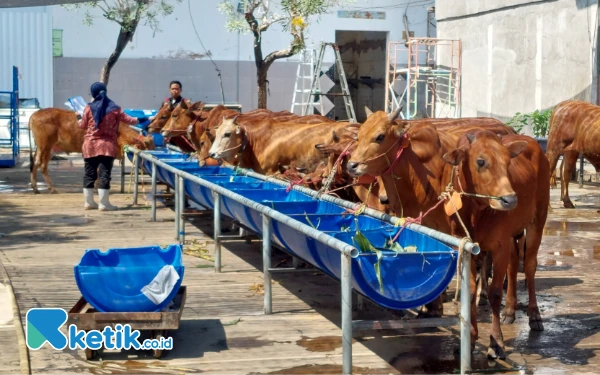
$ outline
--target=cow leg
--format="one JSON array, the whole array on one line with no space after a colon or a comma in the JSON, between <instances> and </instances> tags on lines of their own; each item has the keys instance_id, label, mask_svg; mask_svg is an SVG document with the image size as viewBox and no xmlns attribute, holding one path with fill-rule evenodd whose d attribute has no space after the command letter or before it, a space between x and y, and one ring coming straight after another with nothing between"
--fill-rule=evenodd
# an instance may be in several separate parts
<instances>
[{"instance_id":1,"label":"cow leg","mask_svg":"<svg viewBox=\"0 0 600 375\"><path fill-rule=\"evenodd\" d=\"M435 300L424 306L423 310L419 313L419 317L431 318L434 317L442 317L443 315L443 304L442 295L439 295Z\"/></svg>"},{"instance_id":2,"label":"cow leg","mask_svg":"<svg viewBox=\"0 0 600 375\"><path fill-rule=\"evenodd\" d=\"M505 360L505 346L503 341L503 337L500 324L500 310L503 294L503 285L507 272L508 264L510 260L510 251L513 246L509 243L504 243L500 242L498 248L492 252L494 270L490 287L488 292L490 304L492 308L492 324L490 338L490 345L488 349L488 357L492 359L500 358Z\"/></svg>"},{"instance_id":3,"label":"cow leg","mask_svg":"<svg viewBox=\"0 0 600 375\"><path fill-rule=\"evenodd\" d=\"M528 227L526 235L527 250L525 253L524 265L527 284L529 301L527 313L528 313L530 329L537 331L543 331L544 329L540 312L537 303L537 299L535 289L535 275L537 267L537 259L539 247L541 243L544 223L538 220L532 225Z\"/></svg>"},{"instance_id":4,"label":"cow leg","mask_svg":"<svg viewBox=\"0 0 600 375\"><path fill-rule=\"evenodd\" d=\"M54 187L51 179L48 173L48 166L52 153L52 148L39 149L37 150L36 165L32 173L37 173L37 168L39 167L41 172L50 192L50 193L54 194L58 193ZM37 188L37 178L35 184L32 188L34 192L39 193L39 191ZM32 186L34 183L32 180Z\"/></svg>"},{"instance_id":5,"label":"cow leg","mask_svg":"<svg viewBox=\"0 0 600 375\"><path fill-rule=\"evenodd\" d=\"M480 287L477 294L478 298L477 304L480 306L486 305L489 302L488 297L488 290L489 286L488 281L489 277L492 273L492 260L490 254L485 251L482 255L480 273Z\"/></svg>"},{"instance_id":6,"label":"cow leg","mask_svg":"<svg viewBox=\"0 0 600 375\"><path fill-rule=\"evenodd\" d=\"M32 189L35 194L40 194L39 190L37 186L37 172L39 164L39 158L40 152L41 151L37 150L34 156L34 160L32 161L32 165L30 171L30 177L31 185Z\"/></svg>"},{"instance_id":7,"label":"cow leg","mask_svg":"<svg viewBox=\"0 0 600 375\"><path fill-rule=\"evenodd\" d=\"M524 237L519 240L513 239L510 254L510 260L507 273L508 279L508 283L506 297L506 304L503 313L502 324L512 324L515 320L515 314L517 306L517 275L519 263L519 253L517 249L520 248L525 240Z\"/></svg>"},{"instance_id":8,"label":"cow leg","mask_svg":"<svg viewBox=\"0 0 600 375\"><path fill-rule=\"evenodd\" d=\"M568 195L568 188L572 172L575 167L577 162L578 152L576 151L565 151L563 159L564 167L561 177L561 197L563 204L565 208L575 208Z\"/></svg>"},{"instance_id":9,"label":"cow leg","mask_svg":"<svg viewBox=\"0 0 600 375\"><path fill-rule=\"evenodd\" d=\"M478 339L477 310L476 296L477 292L477 279L476 281L477 269L476 261L475 257L471 257L470 287L471 316L471 351L474 351L476 342Z\"/></svg>"}]
</instances>

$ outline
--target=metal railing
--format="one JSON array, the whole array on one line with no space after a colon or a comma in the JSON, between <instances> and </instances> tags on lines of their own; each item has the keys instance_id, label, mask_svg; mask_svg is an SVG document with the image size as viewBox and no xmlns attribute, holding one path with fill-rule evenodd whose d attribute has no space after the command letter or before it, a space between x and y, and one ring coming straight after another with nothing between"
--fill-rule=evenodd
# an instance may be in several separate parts
<instances>
[{"instance_id":1,"label":"metal railing","mask_svg":"<svg viewBox=\"0 0 600 375\"><path fill-rule=\"evenodd\" d=\"M354 247L277 211L194 175L175 168L150 154L130 146L125 146L125 152L133 152L134 176L134 204L137 204L138 188L137 182L141 157L151 163L152 193L152 220L156 221L156 199L157 167L163 168L175 175L175 220L176 240L183 244L185 232L182 216L185 199L184 179L198 184L211 190L215 199L213 213L214 217L215 272L221 272L221 197L225 196L262 214L262 236L264 295L264 314L272 314L271 265L271 226L272 220L278 221L340 252L341 260L341 318L343 362L342 367L342 374L352 374L352 341L353 329L372 329L439 327L438 326L460 323L461 357L461 374L471 372L471 368L470 265L471 254L479 255L480 247L471 242L463 244L462 262L459 263L461 279L460 292L461 307L459 316L439 319L421 319L403 322L395 327L388 322L378 322L374 324L364 321L359 321L353 324L352 315L352 258L358 257L359 251ZM454 237L417 224L408 224L408 228L438 240L450 246L459 247L461 241ZM401 219L367 208L363 213L393 224ZM352 209L356 204L323 194L319 199ZM237 169L240 173L266 181L287 185L284 181L272 179L248 170ZM294 185L293 189L316 197L317 191Z\"/></svg>"}]
</instances>

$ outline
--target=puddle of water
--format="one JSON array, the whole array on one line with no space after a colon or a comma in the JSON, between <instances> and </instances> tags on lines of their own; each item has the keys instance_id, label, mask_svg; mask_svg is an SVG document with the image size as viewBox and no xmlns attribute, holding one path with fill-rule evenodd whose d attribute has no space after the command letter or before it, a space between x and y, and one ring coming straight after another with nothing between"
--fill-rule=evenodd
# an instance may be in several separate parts
<instances>
[{"instance_id":1,"label":"puddle of water","mask_svg":"<svg viewBox=\"0 0 600 375\"><path fill-rule=\"evenodd\" d=\"M561 232L586 231L596 232L600 231L600 223L596 222L584 221L547 221L544 230L547 235L555 235L564 236L564 234L558 234Z\"/></svg>"},{"instance_id":2,"label":"puddle of water","mask_svg":"<svg viewBox=\"0 0 600 375\"><path fill-rule=\"evenodd\" d=\"M342 373L342 366L330 364L320 365L308 364L270 372L267 374L288 374L292 375L303 374L309 375L310 374L338 374ZM397 374L398 372L390 368L372 368L358 367L352 366L352 374ZM247 375L257 375L263 373L256 372L252 372Z\"/></svg>"},{"instance_id":3,"label":"puddle of water","mask_svg":"<svg viewBox=\"0 0 600 375\"><path fill-rule=\"evenodd\" d=\"M312 352L328 352L333 351L336 349L341 348L342 344L341 336L322 336L314 338L310 338L305 336L301 336L301 339L297 340L296 344Z\"/></svg>"}]
</instances>

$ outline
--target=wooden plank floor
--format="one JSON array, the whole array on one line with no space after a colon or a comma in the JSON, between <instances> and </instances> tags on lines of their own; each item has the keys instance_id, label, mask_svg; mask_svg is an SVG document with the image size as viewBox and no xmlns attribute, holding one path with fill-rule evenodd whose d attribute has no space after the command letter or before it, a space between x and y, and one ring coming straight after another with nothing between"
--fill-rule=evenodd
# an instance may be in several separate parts
<instances>
[{"instance_id":1,"label":"wooden plank floor","mask_svg":"<svg viewBox=\"0 0 600 375\"><path fill-rule=\"evenodd\" d=\"M189 291L180 329L173 332L174 349L158 361L147 352L103 352L100 360L86 361L82 351L55 351L48 347L29 352L32 373L207 373L284 374L341 374L341 335L339 313L339 283L317 272L273 275L273 315L263 315L261 242L255 239L249 245L241 241L226 243L223 249L223 273L214 273L211 261L190 255L183 256L186 268L184 282ZM0 211L0 260L8 271L16 293L23 320L28 309L35 307L72 307L80 296L73 277L73 268L86 249L149 245L174 243L173 210L167 206L159 208L157 222L149 222L150 212L142 196L138 206L131 206L131 194L118 195L118 163L114 170L112 202L123 209L115 212L84 211L81 191L82 165L75 159L52 163L50 172L60 193L34 195L28 190L28 166L0 172ZM509 356L506 361L489 362L485 356L491 319L489 306L480 307L480 336L474 357L474 369L487 372L517 372L522 369L536 373L599 373L600 368L596 353L600 348L600 308L598 299L600 248L600 191L591 188L577 189L573 184L572 193L577 210L559 209L556 189L552 191L554 209L549 218L540 253L536 283L538 300L545 323L545 332L531 332L528 326L526 312L527 296L523 275L519 273L519 309L515 324L502 326ZM419 329L355 334L353 362L355 373L453 373L458 367L458 326L447 329ZM0 328L0 373L18 372L19 362L14 327L9 322ZM212 218L208 217L187 221L187 238L195 243L186 247L212 254ZM355 312L355 319L389 318L395 315L370 304L366 311ZM291 261L285 254L275 252L274 264ZM445 302L445 314L456 314L453 302ZM454 296L454 281L448 295Z\"/></svg>"}]
</instances>

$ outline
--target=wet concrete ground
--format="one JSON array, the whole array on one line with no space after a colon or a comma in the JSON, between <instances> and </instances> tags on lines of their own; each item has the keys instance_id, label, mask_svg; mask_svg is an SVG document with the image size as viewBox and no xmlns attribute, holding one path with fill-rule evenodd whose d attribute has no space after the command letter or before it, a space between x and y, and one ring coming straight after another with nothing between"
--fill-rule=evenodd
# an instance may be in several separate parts
<instances>
[{"instance_id":1,"label":"wet concrete ground","mask_svg":"<svg viewBox=\"0 0 600 375\"><path fill-rule=\"evenodd\" d=\"M559 190L552 190L551 207L539 253L536 281L537 297L545 328L544 332L534 332L529 329L526 311L528 298L523 274L519 273L517 318L514 324L502 326L508 356L505 361L489 361L486 356L491 317L489 305L479 308L479 338L473 358L474 373L532 373L539 374L600 373L600 363L596 354L600 348L600 292L600 187L586 185L582 190L573 182L570 186L571 198L577 209L564 209L559 199ZM339 330L326 325L321 320L304 320L302 313L297 313L301 320L270 320L260 315L262 295L244 289L245 297L233 308L224 301L235 296L228 295L217 301L197 282L215 279L210 262L185 255L187 284L196 288L182 328L173 334L180 351L158 361L146 355L135 357L122 356L91 365L74 352L70 354L76 361L61 362L56 354L46 355L30 351L36 372L139 373L186 373L209 372L264 374L341 374ZM2 262L10 261L9 274L18 281L15 287L24 314L27 308L39 304L44 306L56 304L52 293L39 291L32 306L26 281L34 277L33 270L45 261L40 246L49 241L55 246L85 240L78 228L85 228L89 240L102 238L101 234L90 233L102 225L101 218L78 211L82 165L75 159L54 162L50 167L52 177L64 198L48 197L47 215L42 219L48 224L43 232L34 231L27 235L27 242L11 243L9 237L3 238ZM369 332L355 335L354 373L455 373L459 367L457 326L446 329L422 329ZM278 308L285 304L305 307L339 327L339 284L327 278L309 273L299 277L288 275L277 276L281 291L276 299ZM25 163L20 170L0 170L0 204L29 199L33 196L29 187L28 168ZM225 251L232 254L225 264L231 264L256 273L255 281L260 281L260 242L256 241L250 246L228 245ZM171 242L172 210L163 208L159 217L167 221L157 230L140 229L140 236ZM122 227L149 213L136 210L110 214L112 224ZM202 233L210 233L211 224L209 218L195 220L189 238L202 238ZM369 304L367 311L355 313L355 319L390 317L395 315ZM7 222L19 219L16 212L2 212L3 225L0 232L8 232ZM234 279L218 280L233 289L224 289L225 293L234 293ZM445 315L456 314L453 302L445 302ZM30 211L22 217L31 224L40 220ZM79 252L57 251L62 256L77 259ZM70 268L59 272L62 279L72 278ZM124 205L131 197L115 195L116 201ZM65 228L66 233L59 235L52 232L54 226ZM118 186L118 163L115 164L113 182ZM233 323L244 311L246 315L239 324ZM44 202L44 195L35 197L35 202ZM69 289L68 295L76 299L77 293ZM448 294L454 296L454 280ZM216 334L224 329L226 335ZM148 178L145 187L149 191Z\"/></svg>"}]
</instances>

